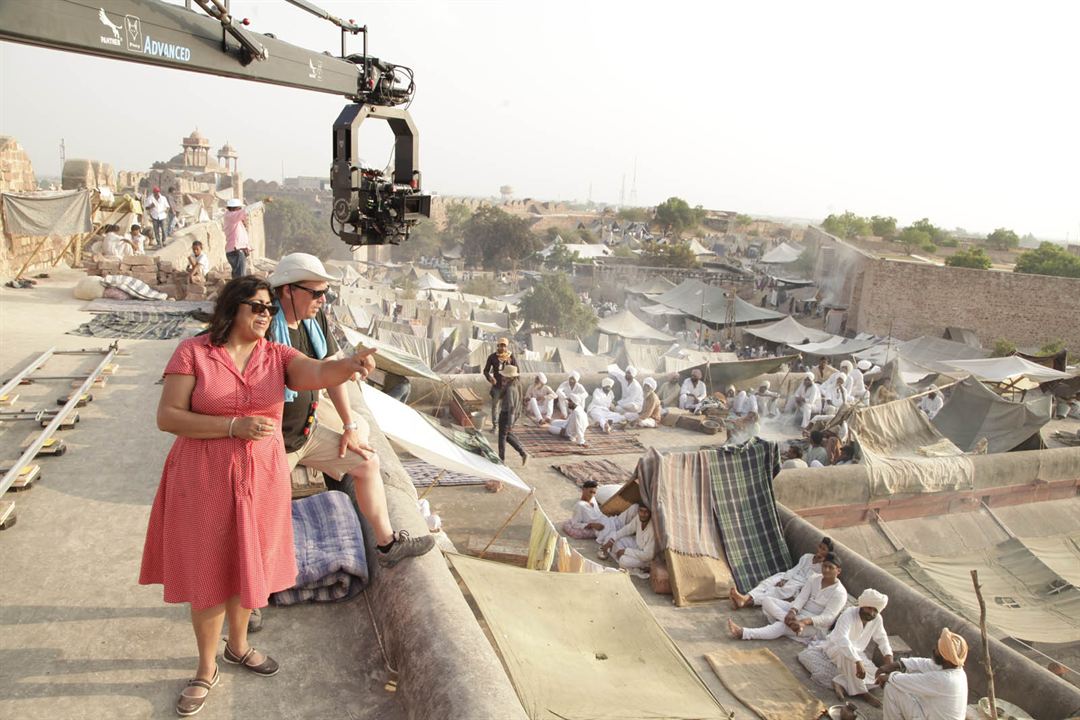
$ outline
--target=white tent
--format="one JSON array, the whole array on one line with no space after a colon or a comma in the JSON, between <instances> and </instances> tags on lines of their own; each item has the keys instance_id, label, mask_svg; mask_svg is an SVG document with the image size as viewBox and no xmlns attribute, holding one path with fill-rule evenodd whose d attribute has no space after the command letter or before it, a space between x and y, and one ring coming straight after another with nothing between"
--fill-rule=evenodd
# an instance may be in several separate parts
<instances>
[{"instance_id":1,"label":"white tent","mask_svg":"<svg viewBox=\"0 0 1080 720\"><path fill-rule=\"evenodd\" d=\"M457 291L457 285L445 282L429 273L423 273L417 284L417 288L421 290L436 290Z\"/></svg>"},{"instance_id":2,"label":"white tent","mask_svg":"<svg viewBox=\"0 0 1080 720\"><path fill-rule=\"evenodd\" d=\"M597 327L600 332L629 339L670 342L675 338L669 334L656 329L639 319L630 310L624 310L615 314L598 320Z\"/></svg>"},{"instance_id":3,"label":"white tent","mask_svg":"<svg viewBox=\"0 0 1080 720\"><path fill-rule=\"evenodd\" d=\"M714 255L713 251L706 248L700 244L696 238L689 240L688 247L695 256L710 255Z\"/></svg>"},{"instance_id":4,"label":"white tent","mask_svg":"<svg viewBox=\"0 0 1080 720\"><path fill-rule=\"evenodd\" d=\"M781 242L781 244L764 254L760 260L761 263L778 264L786 264L794 262L800 257L801 251L789 245L785 242Z\"/></svg>"},{"instance_id":5,"label":"white tent","mask_svg":"<svg viewBox=\"0 0 1080 720\"><path fill-rule=\"evenodd\" d=\"M782 345L800 345L804 343L824 343L835 338L831 333L804 326L790 316L786 316L782 319L769 325L745 327L742 331L770 342Z\"/></svg>"},{"instance_id":6,"label":"white tent","mask_svg":"<svg viewBox=\"0 0 1080 720\"><path fill-rule=\"evenodd\" d=\"M1069 374L1031 362L1021 357L1015 355L1007 357L961 360L942 361L942 364L970 373L983 382L1008 383L1024 378L1037 383L1067 378Z\"/></svg>"},{"instance_id":7,"label":"white tent","mask_svg":"<svg viewBox=\"0 0 1080 720\"><path fill-rule=\"evenodd\" d=\"M379 428L392 442L413 455L437 467L468 475L501 481L527 491L533 490L507 466L495 464L480 456L461 448L444 435L418 412L367 384L361 383L363 397Z\"/></svg>"}]
</instances>

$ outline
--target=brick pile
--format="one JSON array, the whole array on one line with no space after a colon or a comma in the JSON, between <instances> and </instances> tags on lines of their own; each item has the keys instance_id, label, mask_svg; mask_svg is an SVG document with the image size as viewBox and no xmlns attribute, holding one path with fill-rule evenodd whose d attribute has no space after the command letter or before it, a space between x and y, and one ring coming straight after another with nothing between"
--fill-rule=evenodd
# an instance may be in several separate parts
<instances>
[{"instance_id":1,"label":"brick pile","mask_svg":"<svg viewBox=\"0 0 1080 720\"><path fill-rule=\"evenodd\" d=\"M143 281L156 291L166 294L170 299L193 300L214 300L232 275L226 271L211 270L204 278L197 276L191 279L185 268L177 269L172 262L147 255L132 255L122 259L110 258L95 255L84 260L88 275L104 276L109 275L127 275Z\"/></svg>"}]
</instances>

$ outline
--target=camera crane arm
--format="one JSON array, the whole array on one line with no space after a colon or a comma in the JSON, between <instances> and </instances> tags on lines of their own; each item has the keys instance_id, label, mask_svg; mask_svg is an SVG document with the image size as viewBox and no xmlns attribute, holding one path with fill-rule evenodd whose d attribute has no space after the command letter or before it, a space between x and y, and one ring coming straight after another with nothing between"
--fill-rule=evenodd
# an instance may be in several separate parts
<instances>
[{"instance_id":1,"label":"camera crane arm","mask_svg":"<svg viewBox=\"0 0 1080 720\"><path fill-rule=\"evenodd\" d=\"M208 15L154 0L98 0L94 5L82 0L0 0L0 40L114 59L343 96L351 100L335 122L333 132L334 160L330 174L334 197L334 232L349 245L379 244L404 240L417 219L430 214L430 197L421 193L418 155L419 141L417 129L406 109L393 107L410 102L415 88L411 70L367 55L367 28L332 16L304 0L287 1L341 28L341 57L315 52L245 29L246 21L232 17L222 0L194 0ZM394 171L388 179L380 171L359 166L358 128L365 118L387 120L395 136ZM363 35L364 50L362 55L345 55L347 35Z\"/></svg>"}]
</instances>

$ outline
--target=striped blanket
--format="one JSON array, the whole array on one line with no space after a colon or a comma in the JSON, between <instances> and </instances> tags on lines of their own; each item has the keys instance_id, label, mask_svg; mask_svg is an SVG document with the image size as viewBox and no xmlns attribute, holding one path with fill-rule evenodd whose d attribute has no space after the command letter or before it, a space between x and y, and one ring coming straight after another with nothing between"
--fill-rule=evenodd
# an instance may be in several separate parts
<instances>
[{"instance_id":1,"label":"striped blanket","mask_svg":"<svg viewBox=\"0 0 1080 720\"><path fill-rule=\"evenodd\" d=\"M551 465L554 469L575 483L578 487L582 487L585 481L592 480L600 484L623 484L631 478L631 473L617 465L609 459L604 458L599 460L590 460L574 463L565 463Z\"/></svg>"},{"instance_id":2,"label":"striped blanket","mask_svg":"<svg viewBox=\"0 0 1080 720\"><path fill-rule=\"evenodd\" d=\"M271 605L289 605L307 602L330 602L346 600L359 594L367 585L369 578L368 564L359 520L348 496L342 492L329 491L292 501L292 517L298 574L295 587L270 595Z\"/></svg>"},{"instance_id":3,"label":"striped blanket","mask_svg":"<svg viewBox=\"0 0 1080 720\"><path fill-rule=\"evenodd\" d=\"M706 458L710 451L661 454L651 448L640 460L634 474L640 488L643 502L652 509L660 548L694 557L705 556L719 560L723 559L723 548L713 512L713 486L705 470Z\"/></svg>"},{"instance_id":4,"label":"striped blanket","mask_svg":"<svg viewBox=\"0 0 1080 720\"><path fill-rule=\"evenodd\" d=\"M704 471L707 481L712 484L715 515L729 565L738 588L745 593L763 579L778 572L784 572L793 565L781 530L774 500L772 482L780 470L779 449L776 443L754 438L740 445L729 445L702 450Z\"/></svg>"},{"instance_id":5,"label":"striped blanket","mask_svg":"<svg viewBox=\"0 0 1080 720\"><path fill-rule=\"evenodd\" d=\"M589 432L586 437L587 447L578 446L566 439L550 433L548 428L519 422L513 429L513 433L530 454L538 457L568 455L595 455L638 454L645 449L636 436L625 431L618 431L608 434L597 432Z\"/></svg>"},{"instance_id":6,"label":"striped blanket","mask_svg":"<svg viewBox=\"0 0 1080 720\"><path fill-rule=\"evenodd\" d=\"M81 336L109 338L142 339L155 339L166 340L195 335L204 325L184 315L168 313L133 311L129 312L106 313L96 314L91 320L68 333Z\"/></svg>"},{"instance_id":7,"label":"striped blanket","mask_svg":"<svg viewBox=\"0 0 1080 720\"><path fill-rule=\"evenodd\" d=\"M406 460L401 463L410 478L414 486L418 488L431 486L438 477L438 486L475 485L485 485L486 479L448 470L432 465L422 460Z\"/></svg>"}]
</instances>

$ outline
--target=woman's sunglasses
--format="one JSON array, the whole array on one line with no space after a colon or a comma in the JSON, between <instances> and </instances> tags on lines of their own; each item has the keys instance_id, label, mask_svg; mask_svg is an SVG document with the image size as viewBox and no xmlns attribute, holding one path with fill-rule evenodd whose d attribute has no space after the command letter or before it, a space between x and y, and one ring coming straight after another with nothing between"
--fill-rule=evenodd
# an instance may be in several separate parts
<instances>
[{"instance_id":1,"label":"woman's sunglasses","mask_svg":"<svg viewBox=\"0 0 1080 720\"><path fill-rule=\"evenodd\" d=\"M245 300L240 303L249 306L255 315L261 315L266 314L272 317L279 311L279 306L272 304L268 304L257 301L249 300Z\"/></svg>"}]
</instances>

